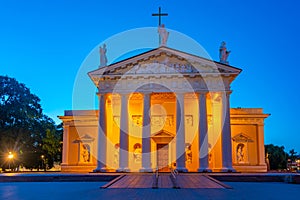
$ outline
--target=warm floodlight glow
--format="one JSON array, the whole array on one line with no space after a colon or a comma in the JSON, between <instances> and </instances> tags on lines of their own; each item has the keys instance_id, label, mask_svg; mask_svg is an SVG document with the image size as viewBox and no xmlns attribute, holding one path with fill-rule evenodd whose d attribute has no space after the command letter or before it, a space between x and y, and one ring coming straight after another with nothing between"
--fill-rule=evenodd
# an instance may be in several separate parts
<instances>
[{"instance_id":1,"label":"warm floodlight glow","mask_svg":"<svg viewBox=\"0 0 300 200\"><path fill-rule=\"evenodd\" d=\"M14 158L14 154L13 156L12 152L9 152L8 157L10 160Z\"/></svg>"},{"instance_id":2,"label":"warm floodlight glow","mask_svg":"<svg viewBox=\"0 0 300 200\"><path fill-rule=\"evenodd\" d=\"M14 157L13 153L11 152L8 153L9 165L9 169L11 172L11 165L10 167L11 163L11 162Z\"/></svg>"}]
</instances>

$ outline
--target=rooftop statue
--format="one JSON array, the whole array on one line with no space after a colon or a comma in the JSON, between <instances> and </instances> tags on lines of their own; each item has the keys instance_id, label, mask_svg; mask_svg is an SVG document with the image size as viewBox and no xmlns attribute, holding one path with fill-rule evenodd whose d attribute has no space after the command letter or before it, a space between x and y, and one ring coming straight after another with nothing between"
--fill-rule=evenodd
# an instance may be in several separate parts
<instances>
[{"instance_id":1,"label":"rooftop statue","mask_svg":"<svg viewBox=\"0 0 300 200\"><path fill-rule=\"evenodd\" d=\"M227 51L226 43L223 41L221 44L219 51L219 54L220 62L225 64L229 64L229 62L227 60L229 55L231 51Z\"/></svg>"},{"instance_id":2,"label":"rooftop statue","mask_svg":"<svg viewBox=\"0 0 300 200\"><path fill-rule=\"evenodd\" d=\"M100 58L100 67L103 67L107 65L107 59L106 54L107 50L106 48L106 44L103 44L103 47L100 46L99 48Z\"/></svg>"},{"instance_id":3,"label":"rooftop statue","mask_svg":"<svg viewBox=\"0 0 300 200\"><path fill-rule=\"evenodd\" d=\"M158 27L158 31L160 39L160 46L166 46L169 35L169 31L168 33L166 29L165 30L165 26L163 23L162 25Z\"/></svg>"}]
</instances>

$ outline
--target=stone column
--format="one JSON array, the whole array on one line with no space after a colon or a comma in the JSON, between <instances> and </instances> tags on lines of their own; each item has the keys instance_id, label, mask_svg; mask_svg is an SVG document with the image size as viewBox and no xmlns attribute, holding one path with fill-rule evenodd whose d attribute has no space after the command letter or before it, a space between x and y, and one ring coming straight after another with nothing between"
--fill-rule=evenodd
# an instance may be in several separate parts
<instances>
[{"instance_id":1,"label":"stone column","mask_svg":"<svg viewBox=\"0 0 300 200\"><path fill-rule=\"evenodd\" d=\"M185 164L185 124L184 105L184 93L176 93L177 100L176 101L176 128L177 132L176 137L176 168L178 172L187 172L187 170Z\"/></svg>"},{"instance_id":2,"label":"stone column","mask_svg":"<svg viewBox=\"0 0 300 200\"><path fill-rule=\"evenodd\" d=\"M222 127L222 132L221 136L222 140L222 172L231 172L235 171L232 167L232 151L231 134L230 115L230 103L229 99L230 93L225 91L225 92L222 93Z\"/></svg>"},{"instance_id":3,"label":"stone column","mask_svg":"<svg viewBox=\"0 0 300 200\"><path fill-rule=\"evenodd\" d=\"M258 164L264 166L266 166L265 157L264 139L264 126L263 124L259 124L258 126L257 124L257 128L258 144Z\"/></svg>"},{"instance_id":4,"label":"stone column","mask_svg":"<svg viewBox=\"0 0 300 200\"><path fill-rule=\"evenodd\" d=\"M69 142L69 125L63 125L63 148L62 161L62 165L68 165L68 158Z\"/></svg>"},{"instance_id":5,"label":"stone column","mask_svg":"<svg viewBox=\"0 0 300 200\"><path fill-rule=\"evenodd\" d=\"M98 94L99 98L99 105L98 130L98 136L97 155L98 158L97 163L97 168L93 171L96 172L107 172L106 165L107 138L106 131L107 133L106 126L106 96L108 95L104 94Z\"/></svg>"},{"instance_id":6,"label":"stone column","mask_svg":"<svg viewBox=\"0 0 300 200\"><path fill-rule=\"evenodd\" d=\"M128 107L129 101L128 103L129 95L130 94L121 94L121 106L120 125L120 144L119 163L119 169L116 171L121 172L128 172L130 171L128 167L128 146L129 142L128 131Z\"/></svg>"},{"instance_id":7,"label":"stone column","mask_svg":"<svg viewBox=\"0 0 300 200\"><path fill-rule=\"evenodd\" d=\"M144 172L151 172L153 171L151 167L151 136L150 113L151 97L150 93L144 93L143 112L143 119L142 138L142 169L139 171Z\"/></svg>"},{"instance_id":8,"label":"stone column","mask_svg":"<svg viewBox=\"0 0 300 200\"><path fill-rule=\"evenodd\" d=\"M198 97L199 115L198 135L199 153L199 165L198 172L211 172L211 169L209 169L208 156L209 152L208 151L208 128L207 115L207 111L206 96L207 92L201 92Z\"/></svg>"}]
</instances>

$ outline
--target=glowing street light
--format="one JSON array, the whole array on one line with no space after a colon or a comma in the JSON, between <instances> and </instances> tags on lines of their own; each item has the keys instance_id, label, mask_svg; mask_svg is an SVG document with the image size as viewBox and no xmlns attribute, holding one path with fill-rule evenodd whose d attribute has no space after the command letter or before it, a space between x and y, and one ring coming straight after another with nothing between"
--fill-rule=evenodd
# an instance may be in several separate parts
<instances>
[{"instance_id":1,"label":"glowing street light","mask_svg":"<svg viewBox=\"0 0 300 200\"><path fill-rule=\"evenodd\" d=\"M8 153L9 165L9 169L11 172L11 168L10 165L14 157L13 153L11 152Z\"/></svg>"}]
</instances>

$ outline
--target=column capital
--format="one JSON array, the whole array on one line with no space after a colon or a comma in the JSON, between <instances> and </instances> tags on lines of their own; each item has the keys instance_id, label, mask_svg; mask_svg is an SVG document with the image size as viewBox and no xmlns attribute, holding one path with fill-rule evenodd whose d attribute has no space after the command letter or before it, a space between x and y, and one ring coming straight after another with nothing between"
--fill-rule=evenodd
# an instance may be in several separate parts
<instances>
[{"instance_id":1,"label":"column capital","mask_svg":"<svg viewBox=\"0 0 300 200\"><path fill-rule=\"evenodd\" d=\"M221 91L221 94L225 94L224 93L228 96L232 93L232 90L224 90L226 91Z\"/></svg>"},{"instance_id":2,"label":"column capital","mask_svg":"<svg viewBox=\"0 0 300 200\"><path fill-rule=\"evenodd\" d=\"M202 95L207 96L209 92L205 91L199 91L194 93L196 94L200 97Z\"/></svg>"},{"instance_id":3,"label":"column capital","mask_svg":"<svg viewBox=\"0 0 300 200\"><path fill-rule=\"evenodd\" d=\"M129 97L132 93L128 92L119 92L121 93L116 93L120 96L125 96Z\"/></svg>"},{"instance_id":4,"label":"column capital","mask_svg":"<svg viewBox=\"0 0 300 200\"><path fill-rule=\"evenodd\" d=\"M199 90L194 92L196 94L207 94L211 91L203 91Z\"/></svg>"},{"instance_id":5,"label":"column capital","mask_svg":"<svg viewBox=\"0 0 300 200\"><path fill-rule=\"evenodd\" d=\"M71 126L68 124L63 124L63 128L69 128Z\"/></svg>"},{"instance_id":6,"label":"column capital","mask_svg":"<svg viewBox=\"0 0 300 200\"><path fill-rule=\"evenodd\" d=\"M109 93L102 93L98 92L95 94L99 97L101 96L105 96Z\"/></svg>"},{"instance_id":7,"label":"column capital","mask_svg":"<svg viewBox=\"0 0 300 200\"><path fill-rule=\"evenodd\" d=\"M178 92L178 94L176 91L175 96L178 101L184 101L185 95L187 93L182 92Z\"/></svg>"},{"instance_id":8,"label":"column capital","mask_svg":"<svg viewBox=\"0 0 300 200\"><path fill-rule=\"evenodd\" d=\"M143 95L143 96L147 95L151 95L150 96L154 93L152 92L147 91L145 92L141 92L139 93Z\"/></svg>"},{"instance_id":9,"label":"column capital","mask_svg":"<svg viewBox=\"0 0 300 200\"><path fill-rule=\"evenodd\" d=\"M123 101L127 101L128 102L131 95L131 93L120 93L119 96L120 94L121 103Z\"/></svg>"}]
</instances>

